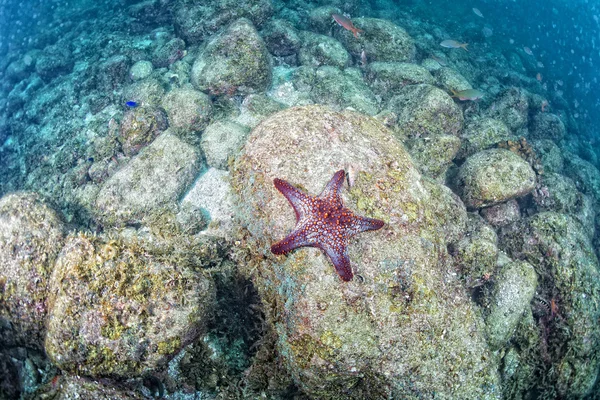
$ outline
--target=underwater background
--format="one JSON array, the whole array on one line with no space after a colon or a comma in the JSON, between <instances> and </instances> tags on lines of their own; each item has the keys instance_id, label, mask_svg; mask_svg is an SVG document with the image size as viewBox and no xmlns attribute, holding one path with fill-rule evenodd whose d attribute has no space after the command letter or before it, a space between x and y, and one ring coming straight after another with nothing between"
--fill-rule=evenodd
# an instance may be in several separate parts
<instances>
[{"instance_id":1,"label":"underwater background","mask_svg":"<svg viewBox=\"0 0 600 400\"><path fill-rule=\"evenodd\" d=\"M600 61L599 6L591 1L320 1L233 0L57 1L0 1L0 399L600 399L600 102L597 65Z\"/></svg>"}]
</instances>

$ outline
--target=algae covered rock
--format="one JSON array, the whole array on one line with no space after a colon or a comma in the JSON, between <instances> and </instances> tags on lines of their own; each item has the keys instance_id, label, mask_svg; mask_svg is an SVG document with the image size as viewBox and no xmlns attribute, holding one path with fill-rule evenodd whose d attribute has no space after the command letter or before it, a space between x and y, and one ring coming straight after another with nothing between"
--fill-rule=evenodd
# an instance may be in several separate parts
<instances>
[{"instance_id":1,"label":"algae covered rock","mask_svg":"<svg viewBox=\"0 0 600 400\"><path fill-rule=\"evenodd\" d=\"M537 285L537 275L532 265L524 261L512 261L502 267L495 277L493 289L488 300L489 306L485 319L488 342L493 349L499 349L507 344L518 324L524 312L529 309L529 305L534 295Z\"/></svg>"},{"instance_id":2,"label":"algae covered rock","mask_svg":"<svg viewBox=\"0 0 600 400\"><path fill-rule=\"evenodd\" d=\"M183 88L179 89L175 89L170 92L163 98L162 103L163 108L167 111L170 126L177 129L185 132L194 131L201 131L207 126L212 116L213 109L211 100L206 94L190 88Z\"/></svg>"},{"instance_id":3,"label":"algae covered rock","mask_svg":"<svg viewBox=\"0 0 600 400\"><path fill-rule=\"evenodd\" d=\"M322 106L307 106L285 110L263 121L251 134L241 156L236 159L231 173L238 218L248 233L246 239L253 255L248 268L263 299L269 299L269 319L277 336L277 347L290 374L303 391L314 398L372 398L374 386L380 398L416 398L414 388L418 387L420 396L458 398L498 398L498 375L480 328L482 322L458 280L447 274L450 258L445 247L459 225L464 227L465 209L446 189L420 176L403 146L376 120L351 111L339 113ZM294 227L294 213L287 201L274 187L273 178L282 178L313 194L319 194L334 172L348 165L351 188L340 191L345 205L359 214L384 220L387 224L380 230L359 235L349 243L348 252L356 278L349 282L342 282L326 256L316 248L302 248L283 256L274 257L270 252L270 245L285 236Z\"/></svg>"},{"instance_id":4,"label":"algae covered rock","mask_svg":"<svg viewBox=\"0 0 600 400\"><path fill-rule=\"evenodd\" d=\"M145 60L141 60L132 65L129 71L129 77L134 81L138 81L147 78L152 74L153 70L153 66L151 62Z\"/></svg>"},{"instance_id":5,"label":"algae covered rock","mask_svg":"<svg viewBox=\"0 0 600 400\"><path fill-rule=\"evenodd\" d=\"M205 329L208 314L214 305L215 289L212 280L203 273L190 269L185 261L169 254L153 254L152 249L135 240L127 241L120 239L106 240L81 234L69 237L57 260L50 284L48 330L45 342L46 353L58 367L73 374L96 377L105 376L131 377L145 374L164 364Z\"/></svg>"},{"instance_id":6,"label":"algae covered rock","mask_svg":"<svg viewBox=\"0 0 600 400\"><path fill-rule=\"evenodd\" d=\"M447 93L431 85L424 84L406 86L400 90L398 94L390 99L387 108L398 115L398 128L405 136L412 137L428 136L433 134L444 135L458 135L463 126L463 115L461 110Z\"/></svg>"},{"instance_id":7,"label":"algae covered rock","mask_svg":"<svg viewBox=\"0 0 600 400\"><path fill-rule=\"evenodd\" d=\"M159 81L153 78L147 78L138 81L124 88L123 91L124 102L132 100L143 106L160 106L165 92L165 90Z\"/></svg>"},{"instance_id":8,"label":"algae covered rock","mask_svg":"<svg viewBox=\"0 0 600 400\"><path fill-rule=\"evenodd\" d=\"M157 47L152 54L152 63L155 67L159 68L163 68L168 67L176 61L184 56L185 47L185 43L182 39L178 38L173 38L167 42Z\"/></svg>"},{"instance_id":9,"label":"algae covered rock","mask_svg":"<svg viewBox=\"0 0 600 400\"><path fill-rule=\"evenodd\" d=\"M107 381L101 382L96 380L78 376L74 376L66 375L58 375L52 380L35 392L34 398L51 398L57 400L86 399L105 400L142 400L147 398L139 392L135 391L129 386Z\"/></svg>"},{"instance_id":10,"label":"algae covered rock","mask_svg":"<svg viewBox=\"0 0 600 400\"><path fill-rule=\"evenodd\" d=\"M537 113L532 119L530 123L530 134L532 138L541 139L549 139L557 142L563 139L566 133L566 129L564 124L558 115L547 113Z\"/></svg>"},{"instance_id":11,"label":"algae covered rock","mask_svg":"<svg viewBox=\"0 0 600 400\"><path fill-rule=\"evenodd\" d=\"M541 163L545 173L562 173L564 166L562 151L552 140L546 139L540 139L538 140L533 140L530 142L537 156Z\"/></svg>"},{"instance_id":12,"label":"algae covered rock","mask_svg":"<svg viewBox=\"0 0 600 400\"><path fill-rule=\"evenodd\" d=\"M435 178L443 176L451 164L459 149L461 142L459 138L453 135L432 135L425 138L417 138L408 140L407 144L410 153L413 159L418 165L421 172L426 175Z\"/></svg>"},{"instance_id":13,"label":"algae covered rock","mask_svg":"<svg viewBox=\"0 0 600 400\"><path fill-rule=\"evenodd\" d=\"M600 327L597 322L600 317L600 305L597 300L600 293L600 279L599 264L590 240L579 223L570 216L554 212L542 212L502 228L499 235L500 246L514 259L522 259L532 264L538 273L541 306L537 312L537 325L520 343L522 362L514 373L518 376L538 376L533 390L540 396L571 398L581 398L591 394L597 379L600 365Z\"/></svg>"},{"instance_id":14,"label":"algae covered rock","mask_svg":"<svg viewBox=\"0 0 600 400\"><path fill-rule=\"evenodd\" d=\"M600 171L591 163L573 154L567 154L564 159L565 165L564 171L566 176L570 177L575 183L578 189L582 192L592 197L596 202L600 202Z\"/></svg>"},{"instance_id":15,"label":"algae covered rock","mask_svg":"<svg viewBox=\"0 0 600 400\"><path fill-rule=\"evenodd\" d=\"M513 199L506 202L483 208L480 212L485 221L495 228L503 226L516 221L521 218L520 208L516 200Z\"/></svg>"},{"instance_id":16,"label":"algae covered rock","mask_svg":"<svg viewBox=\"0 0 600 400\"><path fill-rule=\"evenodd\" d=\"M167 206L176 200L193 180L201 166L200 155L195 148L179 139L168 130L156 139L126 165L107 180L102 186L97 196L95 213L102 222L109 226L122 225L132 222L138 222L148 213L160 207Z\"/></svg>"},{"instance_id":17,"label":"algae covered rock","mask_svg":"<svg viewBox=\"0 0 600 400\"><path fill-rule=\"evenodd\" d=\"M327 105L339 109L350 107L356 110L369 115L373 115L377 114L379 107L376 98L369 88L365 83L357 70L348 68L343 71L331 66L324 66L316 69L314 85L310 94L314 102Z\"/></svg>"},{"instance_id":18,"label":"algae covered rock","mask_svg":"<svg viewBox=\"0 0 600 400\"><path fill-rule=\"evenodd\" d=\"M56 213L45 204L38 195L31 193L13 193L0 198L0 322L3 326L3 333L0 337L0 345L12 347L19 346L38 348L42 346L45 329L44 321L47 313L47 296L48 282L54 266L54 261L62 246L64 225ZM11 328L4 331L6 324Z\"/></svg>"},{"instance_id":19,"label":"algae covered rock","mask_svg":"<svg viewBox=\"0 0 600 400\"><path fill-rule=\"evenodd\" d=\"M249 131L246 127L230 121L217 121L207 127L202 136L201 143L201 147L204 153L208 166L220 169L227 169L227 165L229 157L233 156L237 150L241 147L245 140Z\"/></svg>"},{"instance_id":20,"label":"algae covered rock","mask_svg":"<svg viewBox=\"0 0 600 400\"><path fill-rule=\"evenodd\" d=\"M264 91L269 85L271 81L272 68L269 57L268 51L263 41L250 21L243 18L234 22L221 34L210 41L194 63L191 73L191 80L195 87L202 91L207 91L215 95L223 95L244 94Z\"/></svg>"},{"instance_id":21,"label":"algae covered rock","mask_svg":"<svg viewBox=\"0 0 600 400\"><path fill-rule=\"evenodd\" d=\"M408 33L401 27L385 19L369 18L353 18L352 20L355 26L364 31L359 34L358 40L350 31L338 26L335 27L335 36L353 56L360 59L360 54L364 50L369 60L374 61L411 62L414 60L416 52L414 42Z\"/></svg>"},{"instance_id":22,"label":"algae covered rock","mask_svg":"<svg viewBox=\"0 0 600 400\"><path fill-rule=\"evenodd\" d=\"M301 36L302 38L302 45L298 54L298 58L301 65L318 67L324 65L329 65L342 68L350 64L351 59L348 53L339 41L329 36L321 35L310 32L303 32Z\"/></svg>"},{"instance_id":23,"label":"algae covered rock","mask_svg":"<svg viewBox=\"0 0 600 400\"><path fill-rule=\"evenodd\" d=\"M536 183L536 177L535 173L529 164L513 152L502 149L490 149L475 154L468 158L460 168L456 180L456 186L462 199L468 208L477 208L489 206L522 196L532 191Z\"/></svg>"},{"instance_id":24,"label":"algae covered rock","mask_svg":"<svg viewBox=\"0 0 600 400\"><path fill-rule=\"evenodd\" d=\"M511 134L507 126L501 121L490 118L483 118L472 120L466 123L464 129L460 135L462 141L460 150L457 157L463 159L482 150L485 150L495 146L498 143L514 138Z\"/></svg>"},{"instance_id":25,"label":"algae covered rock","mask_svg":"<svg viewBox=\"0 0 600 400\"><path fill-rule=\"evenodd\" d=\"M388 62L372 62L367 65L366 70L366 78L372 90L376 93L387 99L397 93L399 89L407 85L424 83L429 84L434 84L434 77L424 68L415 64L408 63Z\"/></svg>"},{"instance_id":26,"label":"algae covered rock","mask_svg":"<svg viewBox=\"0 0 600 400\"><path fill-rule=\"evenodd\" d=\"M261 32L263 38L269 51L276 56L289 56L297 53L301 45L301 41L298 32L290 22L282 19L273 19L266 24Z\"/></svg>"},{"instance_id":27,"label":"algae covered rock","mask_svg":"<svg viewBox=\"0 0 600 400\"><path fill-rule=\"evenodd\" d=\"M529 106L528 94L525 90L513 87L502 92L494 101L490 107L486 112L486 116L502 121L514 133L518 130L526 126L528 122Z\"/></svg>"},{"instance_id":28,"label":"algae covered rock","mask_svg":"<svg viewBox=\"0 0 600 400\"><path fill-rule=\"evenodd\" d=\"M474 281L483 277L493 274L498 258L497 237L496 233L492 227L486 224L484 220L477 214L470 213L468 216L467 228L464 237L460 239L457 243L452 245L455 262L460 266L465 277L470 281Z\"/></svg>"},{"instance_id":29,"label":"algae covered rock","mask_svg":"<svg viewBox=\"0 0 600 400\"><path fill-rule=\"evenodd\" d=\"M129 156L136 154L145 146L152 142L161 132L167 129L168 125L167 117L161 109L153 107L139 107L128 111L124 115L119 128L119 134L118 139L124 153Z\"/></svg>"}]
</instances>

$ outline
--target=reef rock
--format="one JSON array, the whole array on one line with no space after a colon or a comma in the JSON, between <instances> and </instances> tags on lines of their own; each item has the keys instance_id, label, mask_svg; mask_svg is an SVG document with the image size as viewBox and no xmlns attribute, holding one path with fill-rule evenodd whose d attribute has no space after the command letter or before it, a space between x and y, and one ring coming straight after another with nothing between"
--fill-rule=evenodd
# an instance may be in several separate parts
<instances>
[{"instance_id":1,"label":"reef rock","mask_svg":"<svg viewBox=\"0 0 600 400\"><path fill-rule=\"evenodd\" d=\"M579 223L569 216L553 212L542 212L502 228L499 235L500 246L514 259L520 259L529 262L539 274L539 299L535 302L541 305L534 313L538 324L527 330L517 341L521 363L517 366L512 379L527 382L525 386L533 387L539 397L583 398L591 394L598 377L600 362L600 305L597 300L600 292L600 267L590 240Z\"/></svg>"},{"instance_id":2,"label":"reef rock","mask_svg":"<svg viewBox=\"0 0 600 400\"><path fill-rule=\"evenodd\" d=\"M45 319L47 311L46 299L49 279L54 267L54 261L60 250L63 240L64 225L55 212L42 202L38 195L31 193L14 193L0 198L0 323L2 327L0 337L0 345L9 347L18 346L41 348L45 332ZM5 330L7 325L11 328Z\"/></svg>"},{"instance_id":3,"label":"reef rock","mask_svg":"<svg viewBox=\"0 0 600 400\"><path fill-rule=\"evenodd\" d=\"M109 178L102 186L97 196L95 213L104 224L110 226L122 225L132 222L138 222L146 215L157 208L173 204L195 177L200 168L201 163L199 152L192 146L185 143L168 130L162 134L150 145L145 148L125 166Z\"/></svg>"},{"instance_id":4,"label":"reef rock","mask_svg":"<svg viewBox=\"0 0 600 400\"><path fill-rule=\"evenodd\" d=\"M374 61L413 62L415 57L416 51L413 39L403 28L385 19L369 18L353 18L352 20L355 26L364 31L358 34L358 40L350 31L338 26L335 27L335 36L346 48L352 55L359 59L362 51L364 50L369 60Z\"/></svg>"},{"instance_id":5,"label":"reef rock","mask_svg":"<svg viewBox=\"0 0 600 400\"><path fill-rule=\"evenodd\" d=\"M536 174L528 163L516 154L510 151L502 149L490 149L475 154L468 158L460 168L456 180L456 186L462 199L469 208L477 208L489 206L522 196L532 191L536 183Z\"/></svg>"},{"instance_id":6,"label":"reef rock","mask_svg":"<svg viewBox=\"0 0 600 400\"><path fill-rule=\"evenodd\" d=\"M487 347L480 318L456 276L448 273L451 258L446 251L448 242L458 240L467 220L464 206L448 189L421 177L407 152L385 127L375 120L352 111L340 113L323 106L308 106L285 110L266 119L252 132L242 153L233 164L231 178L237 206L237 216L248 233L244 244L252 253L247 272L256 271L253 277L260 294L271 305L267 314L278 337L277 346L287 368L296 383L310 396L319 398L363 398L407 398L422 397L499 399L497 367ZM353 281L342 282L328 258L317 248L301 248L285 256L272 256L270 246L290 232L294 225L294 213L287 201L274 187L273 178L282 178L313 194L320 193L335 171L347 167L351 186L340 191L345 205L359 214L384 220L386 224L381 230L361 234L351 241L348 251L355 277Z\"/></svg>"},{"instance_id":7,"label":"reef rock","mask_svg":"<svg viewBox=\"0 0 600 400\"><path fill-rule=\"evenodd\" d=\"M398 115L398 130L408 137L419 137L433 134L444 135L458 135L462 128L464 120L462 112L449 95L440 89L428 84L420 84L406 86L400 90L398 94L390 99L387 108Z\"/></svg>"},{"instance_id":8,"label":"reef rock","mask_svg":"<svg viewBox=\"0 0 600 400\"><path fill-rule=\"evenodd\" d=\"M69 237L57 260L50 282L48 303L49 313L45 350L55 365L72 374L96 377L107 376L131 377L145 374L164 364L180 350L198 336L206 326L208 315L215 302L215 289L212 280L202 273L193 271L178 253L153 253L152 249L135 240L127 241L120 239L106 240L80 234ZM195 254L203 254L200 248Z\"/></svg>"},{"instance_id":9,"label":"reef rock","mask_svg":"<svg viewBox=\"0 0 600 400\"><path fill-rule=\"evenodd\" d=\"M272 67L270 61L268 51L264 42L250 21L242 18L234 22L221 34L210 41L202 53L197 58L192 68L191 79L195 87L202 91L207 91L215 95L222 95L245 94L263 91L267 89L271 82Z\"/></svg>"}]
</instances>

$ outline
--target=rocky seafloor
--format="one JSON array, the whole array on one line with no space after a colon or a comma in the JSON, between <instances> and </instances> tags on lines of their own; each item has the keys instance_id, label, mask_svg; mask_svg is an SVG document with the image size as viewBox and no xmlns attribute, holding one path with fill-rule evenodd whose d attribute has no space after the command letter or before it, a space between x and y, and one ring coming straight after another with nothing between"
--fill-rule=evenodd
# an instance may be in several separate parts
<instances>
[{"instance_id":1,"label":"rocky seafloor","mask_svg":"<svg viewBox=\"0 0 600 400\"><path fill-rule=\"evenodd\" d=\"M268 0L208 1L147 1L130 4L117 16L92 7L84 13L66 14L27 47L0 59L0 309L0 398L47 399L311 399L599 399L600 386L600 278L598 246L600 189L600 150L589 145L565 99L535 78L535 58L519 49L508 55L495 50L469 27L460 36L471 43L469 50L440 48L439 42L452 36L442 28L404 12L371 13L352 1L279 3ZM348 248L355 279L342 283L327 257L318 249L304 248L283 256L272 255L270 246L294 228L294 212L272 181L279 177L317 195L339 168L348 173L341 197L352 211L385 221L384 229L355 237ZM348 13L363 32L356 37L333 22L332 13ZM458 101L451 93L474 87L485 93L478 101Z\"/></svg>"}]
</instances>

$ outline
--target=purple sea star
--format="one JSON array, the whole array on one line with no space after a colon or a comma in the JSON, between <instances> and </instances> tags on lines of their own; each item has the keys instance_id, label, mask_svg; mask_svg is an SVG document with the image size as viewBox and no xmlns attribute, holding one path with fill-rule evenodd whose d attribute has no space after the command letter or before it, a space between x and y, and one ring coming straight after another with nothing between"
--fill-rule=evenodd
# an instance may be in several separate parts
<instances>
[{"instance_id":1,"label":"purple sea star","mask_svg":"<svg viewBox=\"0 0 600 400\"><path fill-rule=\"evenodd\" d=\"M384 225L383 221L355 215L352 211L344 206L339 192L345 178L345 170L336 172L323 191L318 197L312 196L294 187L289 183L278 178L274 179L274 185L287 199L294 209L296 216L296 225L294 229L287 237L271 246L271 252L277 255L285 254L299 247L307 246L320 248L329 257L342 280L349 281L354 277L347 252L349 238L363 231L378 230Z\"/></svg>"}]
</instances>

